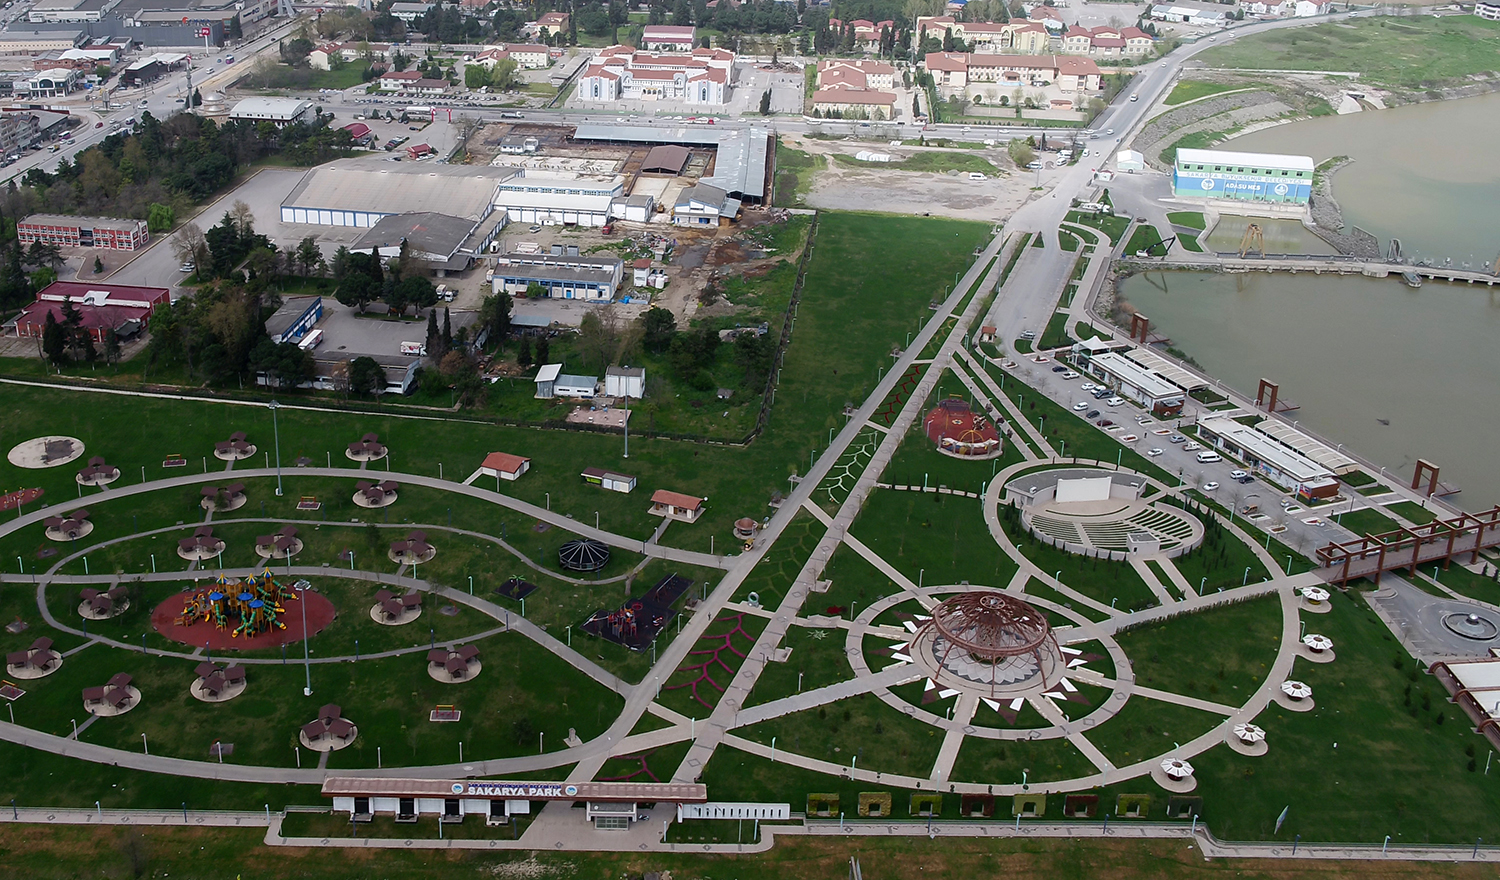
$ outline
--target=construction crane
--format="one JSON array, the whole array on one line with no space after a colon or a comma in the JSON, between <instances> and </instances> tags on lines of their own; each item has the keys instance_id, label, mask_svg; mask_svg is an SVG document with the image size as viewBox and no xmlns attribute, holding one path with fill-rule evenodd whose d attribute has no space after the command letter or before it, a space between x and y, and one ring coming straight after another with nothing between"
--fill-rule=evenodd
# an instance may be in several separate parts
<instances>
[{"instance_id":1,"label":"construction crane","mask_svg":"<svg viewBox=\"0 0 1500 880\"><path fill-rule=\"evenodd\" d=\"M1239 257L1244 258L1250 251L1256 251L1264 259L1265 253L1263 231L1257 223L1249 223L1243 235L1239 249Z\"/></svg>"}]
</instances>

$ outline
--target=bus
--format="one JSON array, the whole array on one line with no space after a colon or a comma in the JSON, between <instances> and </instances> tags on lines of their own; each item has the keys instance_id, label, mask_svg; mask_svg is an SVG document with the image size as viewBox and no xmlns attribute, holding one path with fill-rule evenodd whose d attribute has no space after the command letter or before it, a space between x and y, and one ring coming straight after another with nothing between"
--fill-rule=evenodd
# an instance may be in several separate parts
<instances>
[{"instance_id":1,"label":"bus","mask_svg":"<svg viewBox=\"0 0 1500 880\"><path fill-rule=\"evenodd\" d=\"M402 114L404 119L408 121L414 121L420 118L423 121L431 122L435 118L433 108L428 106L411 106L404 109Z\"/></svg>"}]
</instances>

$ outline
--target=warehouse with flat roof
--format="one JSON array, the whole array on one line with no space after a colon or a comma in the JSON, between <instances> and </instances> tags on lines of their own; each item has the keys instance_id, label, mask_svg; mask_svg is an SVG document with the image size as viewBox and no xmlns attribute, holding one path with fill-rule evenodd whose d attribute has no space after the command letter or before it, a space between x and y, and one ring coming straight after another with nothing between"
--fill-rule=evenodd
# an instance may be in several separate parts
<instances>
[{"instance_id":1,"label":"warehouse with flat roof","mask_svg":"<svg viewBox=\"0 0 1500 880\"><path fill-rule=\"evenodd\" d=\"M426 212L482 220L493 211L496 185L515 175L517 169L503 166L477 166L393 163L376 156L337 160L309 170L280 206L282 223L373 228L382 218L397 214Z\"/></svg>"},{"instance_id":2,"label":"warehouse with flat roof","mask_svg":"<svg viewBox=\"0 0 1500 880\"><path fill-rule=\"evenodd\" d=\"M1305 205L1310 198L1315 166L1312 158L1305 156L1213 150L1179 149L1176 155L1173 177L1174 196L1190 198L1220 199Z\"/></svg>"}]
</instances>

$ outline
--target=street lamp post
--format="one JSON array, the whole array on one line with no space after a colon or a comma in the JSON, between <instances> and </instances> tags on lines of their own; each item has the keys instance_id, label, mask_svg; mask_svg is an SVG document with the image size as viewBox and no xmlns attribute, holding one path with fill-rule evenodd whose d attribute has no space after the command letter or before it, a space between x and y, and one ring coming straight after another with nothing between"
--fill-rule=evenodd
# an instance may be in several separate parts
<instances>
[{"instance_id":1,"label":"street lamp post","mask_svg":"<svg viewBox=\"0 0 1500 880\"><path fill-rule=\"evenodd\" d=\"M280 407L279 403L273 399L268 405L273 415L273 434L275 442L276 467L277 471L277 485L275 493L278 498L283 495L281 465L279 454L279 422L277 416L277 411Z\"/></svg>"},{"instance_id":2,"label":"street lamp post","mask_svg":"<svg viewBox=\"0 0 1500 880\"><path fill-rule=\"evenodd\" d=\"M308 643L308 633L306 617L306 610L307 594L306 589L303 585L306 581L298 581L294 586L300 594L299 601L301 608L302 623L304 634L304 649L305 681L304 696L311 696L312 692L310 677L310 655Z\"/></svg>"},{"instance_id":3,"label":"street lamp post","mask_svg":"<svg viewBox=\"0 0 1500 880\"><path fill-rule=\"evenodd\" d=\"M1244 572L1244 576L1242 582L1242 586L1248 585L1248 577L1252 567L1247 565Z\"/></svg>"}]
</instances>

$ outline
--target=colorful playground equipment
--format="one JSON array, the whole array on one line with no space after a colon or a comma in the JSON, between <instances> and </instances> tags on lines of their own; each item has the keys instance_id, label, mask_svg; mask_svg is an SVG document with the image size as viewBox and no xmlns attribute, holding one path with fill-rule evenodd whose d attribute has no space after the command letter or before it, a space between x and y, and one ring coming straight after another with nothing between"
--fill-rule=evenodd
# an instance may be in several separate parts
<instances>
[{"instance_id":1,"label":"colorful playground equipment","mask_svg":"<svg viewBox=\"0 0 1500 880\"><path fill-rule=\"evenodd\" d=\"M218 630L229 630L232 638L243 635L248 639L275 629L286 629L279 616L286 613L284 603L299 598L296 590L277 581L267 568L258 575L251 575L242 580L222 575L216 578L213 587L196 591L185 596L183 609L175 621L176 625L189 626L202 621L211 622Z\"/></svg>"}]
</instances>

